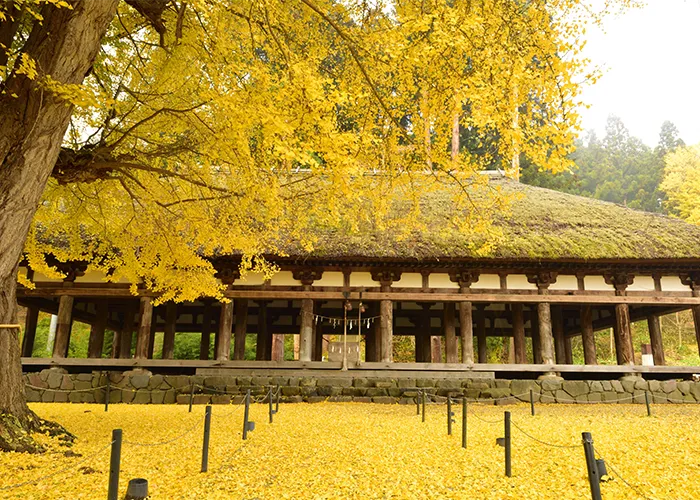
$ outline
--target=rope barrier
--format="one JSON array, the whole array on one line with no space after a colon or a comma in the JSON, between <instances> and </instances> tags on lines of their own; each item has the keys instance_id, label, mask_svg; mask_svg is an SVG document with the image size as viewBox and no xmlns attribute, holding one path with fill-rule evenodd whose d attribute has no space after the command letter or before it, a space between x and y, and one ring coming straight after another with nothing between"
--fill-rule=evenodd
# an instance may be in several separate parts
<instances>
[{"instance_id":1,"label":"rope barrier","mask_svg":"<svg viewBox=\"0 0 700 500\"><path fill-rule=\"evenodd\" d=\"M488 420L481 417L476 414L468 409L468 414L470 414L479 420L485 423L490 424L500 424L504 421L500 419L496 420Z\"/></svg>"},{"instance_id":2,"label":"rope barrier","mask_svg":"<svg viewBox=\"0 0 700 500\"><path fill-rule=\"evenodd\" d=\"M638 487L634 485L629 482L613 467L611 463L600 454L596 448L595 452L599 459L604 459L606 467L610 469L624 484L634 491L641 497L646 500L652 500L650 497L646 496L642 490Z\"/></svg>"},{"instance_id":3,"label":"rope barrier","mask_svg":"<svg viewBox=\"0 0 700 500\"><path fill-rule=\"evenodd\" d=\"M60 389L44 388L36 386L29 384L25 384L25 387L30 388L36 390L40 390L54 392L64 392L68 393L81 392L90 392L105 389L107 385L93 388L83 389ZM113 388L116 390L117 388Z\"/></svg>"},{"instance_id":4,"label":"rope barrier","mask_svg":"<svg viewBox=\"0 0 700 500\"><path fill-rule=\"evenodd\" d=\"M164 441L155 443L143 443L124 440L123 443L134 446L147 447L155 447L164 445L172 443L186 436L201 424L200 419L193 426L189 428L181 434L169 440Z\"/></svg>"},{"instance_id":5,"label":"rope barrier","mask_svg":"<svg viewBox=\"0 0 700 500\"><path fill-rule=\"evenodd\" d=\"M543 441L533 436L520 427L516 422L511 419L511 424L515 426L519 431L529 438L541 444L546 446L558 448L571 449L575 448L577 449L581 446L580 444L572 445L560 445Z\"/></svg>"},{"instance_id":6,"label":"rope barrier","mask_svg":"<svg viewBox=\"0 0 700 500\"><path fill-rule=\"evenodd\" d=\"M115 442L113 441L101 448L97 451L74 464L72 464L47 475L31 480L8 486L0 487L0 491L6 491L19 488L25 486L35 484L46 480L56 476L71 469L76 468L105 451L107 449Z\"/></svg>"}]
</instances>

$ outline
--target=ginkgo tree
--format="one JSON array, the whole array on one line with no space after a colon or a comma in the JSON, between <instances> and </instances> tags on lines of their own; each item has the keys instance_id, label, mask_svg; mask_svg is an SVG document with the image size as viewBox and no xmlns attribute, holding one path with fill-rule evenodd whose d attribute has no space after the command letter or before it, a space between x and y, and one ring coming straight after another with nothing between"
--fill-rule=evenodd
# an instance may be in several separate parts
<instances>
[{"instance_id":1,"label":"ginkgo tree","mask_svg":"<svg viewBox=\"0 0 700 500\"><path fill-rule=\"evenodd\" d=\"M584 0L457 0L362 2L331 0L196 1L156 0L14 0L0 5L0 324L16 324L17 265L24 257L34 269L56 275L44 259L81 260L117 279L125 278L159 294L159 300L189 300L206 295L220 298L222 290L207 256L233 254L242 256L241 270L275 271L260 255L314 250L308 227L346 227L353 231L365 224L394 224L408 234L419 219L421 193L437 188L450 191L460 207L453 220L464 231L488 235L492 210L475 210L468 198L480 189L492 201L481 206L502 208L500 195L485 188L478 172L497 158L526 157L554 172L566 168L577 128L581 82L594 80L580 54L587 25L611 10L628 6L632 0L610 0L597 12ZM37 450L25 432L43 425L28 409L23 397L17 328L0 327L0 449ZM460 129L469 131L474 141L490 136L489 148L453 148ZM397 196L411 207L396 221L392 207ZM475 238L476 252L489 252L488 238Z\"/></svg>"}]
</instances>

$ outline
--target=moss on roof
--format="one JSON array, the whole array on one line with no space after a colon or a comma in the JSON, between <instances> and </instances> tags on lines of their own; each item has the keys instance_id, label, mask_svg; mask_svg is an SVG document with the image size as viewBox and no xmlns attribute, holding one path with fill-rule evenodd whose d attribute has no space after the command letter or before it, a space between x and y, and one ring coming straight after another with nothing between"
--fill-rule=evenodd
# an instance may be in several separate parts
<instances>
[{"instance_id":1,"label":"moss on roof","mask_svg":"<svg viewBox=\"0 0 700 500\"><path fill-rule=\"evenodd\" d=\"M666 216L634 210L615 204L523 184L502 178L490 178L489 185L512 199L509 211L498 212L494 218L494 227L498 230L485 235L457 229L450 221L458 210L448 193L437 191L423 195L422 229L401 235L394 227L383 228L371 224L354 233L341 223L336 228L315 229L316 244L311 254L291 245L287 246L289 255L309 257L379 258L420 260L485 258L490 259L547 260L553 259L590 260L613 260L622 259L649 260L700 259L700 227ZM487 201L485 196L475 195L476 204Z\"/></svg>"}]
</instances>

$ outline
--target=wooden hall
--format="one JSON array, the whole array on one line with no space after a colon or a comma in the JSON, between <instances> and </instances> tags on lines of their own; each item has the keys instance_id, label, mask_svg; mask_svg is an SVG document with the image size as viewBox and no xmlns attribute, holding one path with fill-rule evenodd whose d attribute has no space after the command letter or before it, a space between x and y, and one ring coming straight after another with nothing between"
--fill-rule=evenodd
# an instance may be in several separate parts
<instances>
[{"instance_id":1,"label":"wooden hall","mask_svg":"<svg viewBox=\"0 0 700 500\"><path fill-rule=\"evenodd\" d=\"M238 275L238 256L212 257L218 278L226 285L226 303L205 298L192 303L153 304L154 295L144 292L133 296L130 283L112 283L82 262L55 262L66 278L53 281L25 265L21 270L36 286L32 289L20 286L17 293L19 304L28 308L23 348L23 366L66 366L183 367L274 367L340 368L339 362L326 362L329 339L341 339L346 330L351 347L361 347L360 362L352 361L346 368L379 369L400 368L467 371L494 370L488 363L488 337L506 338L514 367L544 372L597 371L594 331L613 328L617 364L633 371L641 358L633 349L631 322L648 322L654 365L642 371L663 371L665 363L659 316L691 308L700 346L700 228L673 218L638 211L604 202L529 186L491 174L489 184L513 196L511 216L497 217L496 224L500 234L489 255L478 255L460 231L435 231L435 224L449 221L450 200L433 193L428 200L431 224L407 238L396 239L389 229L367 228L360 235L335 231L318 235L316 248L310 253L300 252L265 256L281 269L267 281L257 274ZM52 359L31 358L39 310L58 316ZM73 360L67 357L73 320L91 325L88 360ZM201 333L200 359L171 364L179 333ZM414 363L393 363L393 345L398 337L413 337ZM573 366L571 339L581 336L586 366ZM285 354L295 360L284 363L284 335L297 335L298 352ZM105 330L115 331L110 360L104 352ZM255 360L245 360L246 341L255 343ZM163 332L162 352L153 352L157 332Z\"/></svg>"}]
</instances>

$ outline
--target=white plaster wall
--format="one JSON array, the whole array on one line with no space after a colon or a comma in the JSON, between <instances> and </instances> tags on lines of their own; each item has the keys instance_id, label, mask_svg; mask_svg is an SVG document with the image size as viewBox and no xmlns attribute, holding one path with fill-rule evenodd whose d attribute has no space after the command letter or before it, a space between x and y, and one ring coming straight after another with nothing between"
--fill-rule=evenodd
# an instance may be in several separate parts
<instances>
[{"instance_id":1,"label":"white plaster wall","mask_svg":"<svg viewBox=\"0 0 700 500\"><path fill-rule=\"evenodd\" d=\"M558 275L556 282L549 286L549 290L578 290L578 284L577 277L573 275Z\"/></svg>"},{"instance_id":2,"label":"white plaster wall","mask_svg":"<svg viewBox=\"0 0 700 500\"><path fill-rule=\"evenodd\" d=\"M245 276L239 279L234 282L235 285L252 286L261 286L264 282L264 275L261 273L247 273Z\"/></svg>"},{"instance_id":3,"label":"white plaster wall","mask_svg":"<svg viewBox=\"0 0 700 500\"><path fill-rule=\"evenodd\" d=\"M292 271L279 271L273 275L270 282L271 286L301 286L301 281L294 279Z\"/></svg>"},{"instance_id":4,"label":"white plaster wall","mask_svg":"<svg viewBox=\"0 0 700 500\"><path fill-rule=\"evenodd\" d=\"M675 276L663 276L661 279L661 287L662 291L677 291L690 292L691 290L690 286L683 285L679 277Z\"/></svg>"},{"instance_id":5,"label":"white plaster wall","mask_svg":"<svg viewBox=\"0 0 700 500\"><path fill-rule=\"evenodd\" d=\"M614 286L606 283L603 276L584 276L584 286L585 290L594 291L613 291L615 290Z\"/></svg>"},{"instance_id":6,"label":"white plaster wall","mask_svg":"<svg viewBox=\"0 0 700 500\"><path fill-rule=\"evenodd\" d=\"M627 287L627 291L654 291L654 279L650 276L635 276L633 284Z\"/></svg>"},{"instance_id":7,"label":"white plaster wall","mask_svg":"<svg viewBox=\"0 0 700 500\"><path fill-rule=\"evenodd\" d=\"M78 283L101 283L105 282L105 276L103 272L94 270L88 272L83 276L77 277L75 281Z\"/></svg>"},{"instance_id":8,"label":"white plaster wall","mask_svg":"<svg viewBox=\"0 0 700 500\"><path fill-rule=\"evenodd\" d=\"M506 279L507 281L507 288L517 290L517 289L532 290L537 290L537 286L535 284L528 282L526 275L519 275L516 274L512 275L507 275Z\"/></svg>"},{"instance_id":9,"label":"white plaster wall","mask_svg":"<svg viewBox=\"0 0 700 500\"><path fill-rule=\"evenodd\" d=\"M374 287L381 286L379 282L373 280L370 272L352 272L350 275L350 287Z\"/></svg>"},{"instance_id":10,"label":"white plaster wall","mask_svg":"<svg viewBox=\"0 0 700 500\"><path fill-rule=\"evenodd\" d=\"M313 282L313 286L328 287L342 287L344 283L344 278L342 272L324 272L321 279Z\"/></svg>"},{"instance_id":11,"label":"white plaster wall","mask_svg":"<svg viewBox=\"0 0 700 500\"><path fill-rule=\"evenodd\" d=\"M422 275L419 273L403 273L399 281L394 283L393 286L397 287L406 288L422 288Z\"/></svg>"},{"instance_id":12,"label":"white plaster wall","mask_svg":"<svg viewBox=\"0 0 700 500\"><path fill-rule=\"evenodd\" d=\"M428 283L430 288L442 288L459 289L459 285L456 283L450 280L449 274L443 273L431 273L429 277Z\"/></svg>"},{"instance_id":13,"label":"white plaster wall","mask_svg":"<svg viewBox=\"0 0 700 500\"><path fill-rule=\"evenodd\" d=\"M495 274L482 274L477 282L471 285L471 289L500 289L500 279L499 275Z\"/></svg>"}]
</instances>

